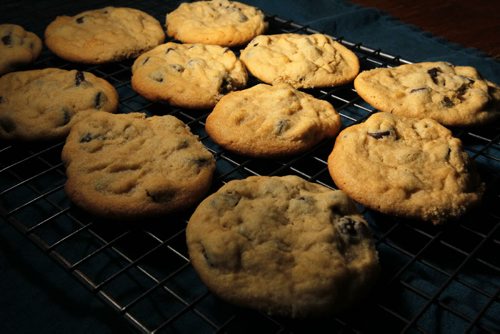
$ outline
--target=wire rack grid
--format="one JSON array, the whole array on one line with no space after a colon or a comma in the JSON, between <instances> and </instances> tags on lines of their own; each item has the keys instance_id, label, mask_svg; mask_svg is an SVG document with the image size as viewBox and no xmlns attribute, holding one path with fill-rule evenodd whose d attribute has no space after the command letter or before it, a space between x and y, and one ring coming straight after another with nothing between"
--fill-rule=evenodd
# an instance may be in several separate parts
<instances>
[{"instance_id":1,"label":"wire rack grid","mask_svg":"<svg viewBox=\"0 0 500 334\"><path fill-rule=\"evenodd\" d=\"M139 332L150 333L170 332L287 333L326 329L330 332L491 332L500 332L500 230L500 177L500 132L498 127L491 126L478 129L453 129L454 135L462 140L467 151L475 161L488 189L481 206L458 221L439 227L390 217L359 207L373 228L382 268L382 275L375 289L365 301L349 311L327 319L299 320L279 318L229 305L210 293L197 276L190 264L185 243L185 227L192 210L165 217L156 221L138 224L120 224L95 218L72 205L64 193L65 173L60 155L64 142L36 143L0 143L0 220L13 226L105 303L115 310ZM171 114L184 121L216 157L217 169L211 193L230 180L244 178L251 175L297 175L310 181L336 188L327 171L326 159L333 146L333 140L325 140L310 151L290 158L271 160L249 159L226 151L211 141L204 131L204 122L210 110L186 110L148 101L136 94L130 87L131 61L93 66L85 66L65 62L45 50L34 68L55 67L88 71L106 79L116 87L120 97L119 112L141 111L150 114ZM344 128L363 121L375 110L361 100L351 85L327 89L313 89L308 92L331 103L341 115ZM409 61L361 45L336 38L358 55L363 69L395 66ZM268 33L315 33L314 29L270 15ZM120 3L149 12L162 22L162 15L176 7L179 3L150 1L138 3ZM41 36L49 16L23 23ZM73 6L56 10L76 13L84 9ZM8 7L5 15L16 13L16 8Z\"/></svg>"}]
</instances>

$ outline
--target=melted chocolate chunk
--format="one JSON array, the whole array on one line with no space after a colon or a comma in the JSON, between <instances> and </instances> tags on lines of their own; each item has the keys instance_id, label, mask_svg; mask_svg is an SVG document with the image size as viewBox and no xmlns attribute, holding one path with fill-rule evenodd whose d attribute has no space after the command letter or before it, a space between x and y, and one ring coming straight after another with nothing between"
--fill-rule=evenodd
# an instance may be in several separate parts
<instances>
[{"instance_id":1,"label":"melted chocolate chunk","mask_svg":"<svg viewBox=\"0 0 500 334\"><path fill-rule=\"evenodd\" d=\"M9 133L16 129L16 125L11 118L3 117L1 118L0 119L0 126L5 132Z\"/></svg>"},{"instance_id":2,"label":"melted chocolate chunk","mask_svg":"<svg viewBox=\"0 0 500 334\"><path fill-rule=\"evenodd\" d=\"M454 106L454 103L453 102L449 97L445 96L442 101L442 105L447 108L450 108Z\"/></svg>"},{"instance_id":3,"label":"melted chocolate chunk","mask_svg":"<svg viewBox=\"0 0 500 334\"><path fill-rule=\"evenodd\" d=\"M224 76L220 86L219 91L221 94L225 94L233 90L234 90L233 82L231 78L227 76Z\"/></svg>"},{"instance_id":4,"label":"melted chocolate chunk","mask_svg":"<svg viewBox=\"0 0 500 334\"><path fill-rule=\"evenodd\" d=\"M341 235L341 237L345 242L354 244L360 241L361 237L366 234L366 226L362 223L358 221L352 219L348 217L342 217L339 221L336 226Z\"/></svg>"},{"instance_id":5,"label":"melted chocolate chunk","mask_svg":"<svg viewBox=\"0 0 500 334\"><path fill-rule=\"evenodd\" d=\"M102 92L98 92L95 97L94 102L94 106L96 109L100 109L103 107L107 100L107 96Z\"/></svg>"},{"instance_id":6,"label":"melted chocolate chunk","mask_svg":"<svg viewBox=\"0 0 500 334\"><path fill-rule=\"evenodd\" d=\"M88 133L85 134L85 135L81 137L79 142L82 143L86 143L92 141L94 138L92 134Z\"/></svg>"},{"instance_id":7,"label":"melted chocolate chunk","mask_svg":"<svg viewBox=\"0 0 500 334\"><path fill-rule=\"evenodd\" d=\"M178 64L173 64L171 65L170 65L176 72L181 73L184 71L184 67Z\"/></svg>"},{"instance_id":8,"label":"melted chocolate chunk","mask_svg":"<svg viewBox=\"0 0 500 334\"><path fill-rule=\"evenodd\" d=\"M7 46L12 44L12 39L10 34L3 36L1 39L4 45L8 45Z\"/></svg>"},{"instance_id":9,"label":"melted chocolate chunk","mask_svg":"<svg viewBox=\"0 0 500 334\"><path fill-rule=\"evenodd\" d=\"M79 16L76 20L76 23L80 24L84 23L84 18L82 15L80 18Z\"/></svg>"},{"instance_id":10,"label":"melted chocolate chunk","mask_svg":"<svg viewBox=\"0 0 500 334\"><path fill-rule=\"evenodd\" d=\"M84 73L81 71L77 71L75 77L75 85L78 86L84 81L85 81Z\"/></svg>"},{"instance_id":11,"label":"melted chocolate chunk","mask_svg":"<svg viewBox=\"0 0 500 334\"><path fill-rule=\"evenodd\" d=\"M289 127L289 121L287 120L279 120L275 127L275 134L278 135L282 135Z\"/></svg>"},{"instance_id":12,"label":"melted chocolate chunk","mask_svg":"<svg viewBox=\"0 0 500 334\"><path fill-rule=\"evenodd\" d=\"M368 135L376 139L380 139L384 137L388 136L392 133L388 130L387 131L373 132L367 132Z\"/></svg>"},{"instance_id":13,"label":"melted chocolate chunk","mask_svg":"<svg viewBox=\"0 0 500 334\"><path fill-rule=\"evenodd\" d=\"M211 159L207 158L197 158L192 160L195 165L200 168L202 168L210 165L211 161Z\"/></svg>"},{"instance_id":14,"label":"melted chocolate chunk","mask_svg":"<svg viewBox=\"0 0 500 334\"><path fill-rule=\"evenodd\" d=\"M66 125L70 122L72 115L71 111L69 109L65 108L63 108L62 112L63 116L62 118L62 122L61 126L65 126Z\"/></svg>"},{"instance_id":15,"label":"melted chocolate chunk","mask_svg":"<svg viewBox=\"0 0 500 334\"><path fill-rule=\"evenodd\" d=\"M441 74L441 69L439 68L432 68L427 71L427 72L430 76L432 80L435 84L438 84L437 77L440 72Z\"/></svg>"},{"instance_id":16,"label":"melted chocolate chunk","mask_svg":"<svg viewBox=\"0 0 500 334\"><path fill-rule=\"evenodd\" d=\"M410 90L410 93L413 93L427 90L427 88L425 87L419 87L421 88L417 88Z\"/></svg>"}]
</instances>

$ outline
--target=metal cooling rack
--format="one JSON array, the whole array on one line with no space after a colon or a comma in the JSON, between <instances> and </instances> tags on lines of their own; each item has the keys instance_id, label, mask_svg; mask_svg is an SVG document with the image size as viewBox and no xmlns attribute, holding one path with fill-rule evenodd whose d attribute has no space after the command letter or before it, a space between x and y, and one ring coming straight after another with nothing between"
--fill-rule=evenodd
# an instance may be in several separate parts
<instances>
[{"instance_id":1,"label":"metal cooling rack","mask_svg":"<svg viewBox=\"0 0 500 334\"><path fill-rule=\"evenodd\" d=\"M500 332L500 205L500 132L498 127L486 127L475 130L454 129L454 134L464 142L466 150L473 157L488 188L482 206L458 221L439 227L388 217L360 207L375 233L382 269L382 276L372 294L355 309L328 319L294 320L273 317L227 304L211 294L198 278L189 262L185 241L185 226L193 210L165 217L160 221L134 225L125 225L95 219L73 206L64 194L65 172L59 156L64 142L25 144L0 143L0 205L1 219L12 225L104 302L112 308L140 332L190 332L267 333L314 332L325 328L330 332ZM185 122L217 158L217 171L211 193L230 180L255 175L281 175L292 174L335 188L327 170L326 159L333 146L333 140L326 140L307 153L287 159L265 160L250 159L227 152L212 142L204 130L204 122L209 111L185 110L147 101L135 93L130 87L131 61L95 66L85 66L66 63L45 50L35 68L56 67L89 71L108 80L120 93L120 112L141 111L150 114L172 114ZM374 110L360 99L351 85L329 89L308 90L311 94L331 102L340 114L345 127L365 120ZM338 38L340 42L350 48L359 56L363 69L384 66L395 66L409 61ZM44 28L56 14L72 14L84 10L73 3L47 12L35 11L28 21L19 23L42 36ZM151 1L119 3L144 10L163 22L163 15L176 7L179 3ZM295 32L300 33L315 33L312 29L274 16L268 18L270 25L269 33ZM16 7L7 7L3 15L15 15Z\"/></svg>"}]
</instances>

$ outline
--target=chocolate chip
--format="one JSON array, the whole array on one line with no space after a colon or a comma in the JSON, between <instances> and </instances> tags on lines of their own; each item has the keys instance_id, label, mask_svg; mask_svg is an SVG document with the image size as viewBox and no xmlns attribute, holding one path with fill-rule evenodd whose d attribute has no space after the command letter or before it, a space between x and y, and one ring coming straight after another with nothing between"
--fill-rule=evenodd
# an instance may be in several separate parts
<instances>
[{"instance_id":1,"label":"chocolate chip","mask_svg":"<svg viewBox=\"0 0 500 334\"><path fill-rule=\"evenodd\" d=\"M282 135L289 127L289 121L287 120L279 120L275 126L275 131L273 132L277 135Z\"/></svg>"},{"instance_id":2,"label":"chocolate chip","mask_svg":"<svg viewBox=\"0 0 500 334\"><path fill-rule=\"evenodd\" d=\"M233 90L234 90L233 82L232 78L226 75L226 76L223 77L219 90L221 94L225 94Z\"/></svg>"},{"instance_id":3,"label":"chocolate chip","mask_svg":"<svg viewBox=\"0 0 500 334\"><path fill-rule=\"evenodd\" d=\"M255 47L259 45L258 41L257 43L255 43L251 46L254 47Z\"/></svg>"},{"instance_id":4,"label":"chocolate chip","mask_svg":"<svg viewBox=\"0 0 500 334\"><path fill-rule=\"evenodd\" d=\"M359 242L362 236L365 235L367 228L364 224L349 217L343 217L339 219L336 225L337 229L340 233L343 240L349 243L355 244L355 243Z\"/></svg>"},{"instance_id":5,"label":"chocolate chip","mask_svg":"<svg viewBox=\"0 0 500 334\"><path fill-rule=\"evenodd\" d=\"M413 93L427 90L427 88L425 87L419 87L421 88L417 88L410 90L410 93Z\"/></svg>"},{"instance_id":6,"label":"chocolate chip","mask_svg":"<svg viewBox=\"0 0 500 334\"><path fill-rule=\"evenodd\" d=\"M155 73L150 74L150 78L155 81L160 82L160 83L163 82L164 78L163 80L163 76L162 74L158 72L153 72Z\"/></svg>"},{"instance_id":7,"label":"chocolate chip","mask_svg":"<svg viewBox=\"0 0 500 334\"><path fill-rule=\"evenodd\" d=\"M149 61L150 57L148 57L143 61L142 65L144 65Z\"/></svg>"},{"instance_id":8,"label":"chocolate chip","mask_svg":"<svg viewBox=\"0 0 500 334\"><path fill-rule=\"evenodd\" d=\"M183 140L178 144L177 149L184 149L189 147L189 143L188 140Z\"/></svg>"},{"instance_id":9,"label":"chocolate chip","mask_svg":"<svg viewBox=\"0 0 500 334\"><path fill-rule=\"evenodd\" d=\"M438 74L442 72L440 68L432 68L427 71L427 72L430 76L432 80L435 84L438 84L437 78Z\"/></svg>"},{"instance_id":10,"label":"chocolate chip","mask_svg":"<svg viewBox=\"0 0 500 334\"><path fill-rule=\"evenodd\" d=\"M75 77L75 85L78 86L84 81L85 81L84 73L81 71L77 71Z\"/></svg>"},{"instance_id":11,"label":"chocolate chip","mask_svg":"<svg viewBox=\"0 0 500 334\"><path fill-rule=\"evenodd\" d=\"M238 21L240 22L244 22L248 21L248 17L242 13L239 13Z\"/></svg>"},{"instance_id":12,"label":"chocolate chip","mask_svg":"<svg viewBox=\"0 0 500 334\"><path fill-rule=\"evenodd\" d=\"M92 141L94 139L92 135L93 134L87 133L85 135L81 137L79 142L82 143L86 143Z\"/></svg>"},{"instance_id":13,"label":"chocolate chip","mask_svg":"<svg viewBox=\"0 0 500 334\"><path fill-rule=\"evenodd\" d=\"M3 96L0 96L0 103L3 103L4 101Z\"/></svg>"},{"instance_id":14,"label":"chocolate chip","mask_svg":"<svg viewBox=\"0 0 500 334\"><path fill-rule=\"evenodd\" d=\"M169 47L168 49L167 47L165 54L169 54L168 53L175 50L175 48Z\"/></svg>"},{"instance_id":15,"label":"chocolate chip","mask_svg":"<svg viewBox=\"0 0 500 334\"><path fill-rule=\"evenodd\" d=\"M450 108L454 106L454 103L453 102L449 97L445 96L442 101L442 105L447 108Z\"/></svg>"},{"instance_id":16,"label":"chocolate chip","mask_svg":"<svg viewBox=\"0 0 500 334\"><path fill-rule=\"evenodd\" d=\"M178 64L172 64L170 65L176 72L181 73L184 71L184 67Z\"/></svg>"},{"instance_id":17,"label":"chocolate chip","mask_svg":"<svg viewBox=\"0 0 500 334\"><path fill-rule=\"evenodd\" d=\"M202 168L210 165L212 160L208 158L196 158L198 159L193 159L192 161L197 167Z\"/></svg>"},{"instance_id":18,"label":"chocolate chip","mask_svg":"<svg viewBox=\"0 0 500 334\"><path fill-rule=\"evenodd\" d=\"M94 107L97 109L101 109L106 102L107 100L107 96L102 92L98 92L95 97L94 102Z\"/></svg>"},{"instance_id":19,"label":"chocolate chip","mask_svg":"<svg viewBox=\"0 0 500 334\"><path fill-rule=\"evenodd\" d=\"M170 189L158 191L154 191L148 190L146 188L146 193L149 198L151 198L152 201L156 203L164 203L169 201L173 199L175 195L175 191Z\"/></svg>"},{"instance_id":20,"label":"chocolate chip","mask_svg":"<svg viewBox=\"0 0 500 334\"><path fill-rule=\"evenodd\" d=\"M66 108L63 108L62 113L63 115L62 122L61 126L67 125L70 121L72 116L72 114L70 110Z\"/></svg>"},{"instance_id":21,"label":"chocolate chip","mask_svg":"<svg viewBox=\"0 0 500 334\"><path fill-rule=\"evenodd\" d=\"M0 117L0 126L5 132L9 133L16 129L16 125L12 119L6 117L2 117L1 119Z\"/></svg>"},{"instance_id":22,"label":"chocolate chip","mask_svg":"<svg viewBox=\"0 0 500 334\"><path fill-rule=\"evenodd\" d=\"M10 34L3 36L2 39L1 39L4 45L11 45L12 43L12 39Z\"/></svg>"},{"instance_id":23,"label":"chocolate chip","mask_svg":"<svg viewBox=\"0 0 500 334\"><path fill-rule=\"evenodd\" d=\"M384 137L388 136L392 133L388 130L387 131L371 132L367 132L368 135L376 139L380 139Z\"/></svg>"},{"instance_id":24,"label":"chocolate chip","mask_svg":"<svg viewBox=\"0 0 500 334\"><path fill-rule=\"evenodd\" d=\"M84 18L82 15L80 18L79 16L76 20L76 23L80 24L84 23Z\"/></svg>"}]
</instances>

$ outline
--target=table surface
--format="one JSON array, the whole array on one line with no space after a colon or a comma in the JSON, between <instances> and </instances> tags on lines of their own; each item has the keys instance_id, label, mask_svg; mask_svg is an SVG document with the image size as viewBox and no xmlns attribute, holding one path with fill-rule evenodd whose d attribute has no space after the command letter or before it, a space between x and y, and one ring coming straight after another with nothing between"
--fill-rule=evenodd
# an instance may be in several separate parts
<instances>
[{"instance_id":1,"label":"table surface","mask_svg":"<svg viewBox=\"0 0 500 334\"><path fill-rule=\"evenodd\" d=\"M352 0L352 2L363 6L372 7L382 10L406 23L414 25L423 30L464 46L479 49L497 60L500 60L500 1L490 0L443 0L439 1L429 0L408 1L404 0Z\"/></svg>"}]
</instances>

